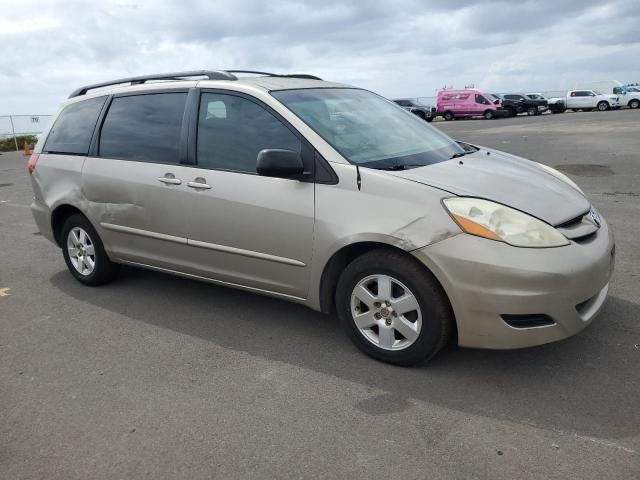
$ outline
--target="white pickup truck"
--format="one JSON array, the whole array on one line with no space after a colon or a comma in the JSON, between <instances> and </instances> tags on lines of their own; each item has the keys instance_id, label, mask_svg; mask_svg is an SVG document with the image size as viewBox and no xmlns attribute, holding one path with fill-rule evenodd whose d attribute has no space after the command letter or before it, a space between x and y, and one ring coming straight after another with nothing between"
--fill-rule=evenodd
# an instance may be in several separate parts
<instances>
[{"instance_id":1,"label":"white pickup truck","mask_svg":"<svg viewBox=\"0 0 640 480\"><path fill-rule=\"evenodd\" d=\"M640 92L634 87L626 85L616 80L606 80L604 81L597 81L586 84L582 84L580 88L594 89L607 94L613 94L619 97L619 102L620 106L626 106L632 109L636 109L640 107Z\"/></svg>"},{"instance_id":2,"label":"white pickup truck","mask_svg":"<svg viewBox=\"0 0 640 480\"><path fill-rule=\"evenodd\" d=\"M568 109L575 110L590 111L596 109L600 111L605 111L619 106L619 96L610 94L603 94L596 90L570 90L565 97L560 97L550 98L548 101L549 110L553 113L561 113Z\"/></svg>"}]
</instances>

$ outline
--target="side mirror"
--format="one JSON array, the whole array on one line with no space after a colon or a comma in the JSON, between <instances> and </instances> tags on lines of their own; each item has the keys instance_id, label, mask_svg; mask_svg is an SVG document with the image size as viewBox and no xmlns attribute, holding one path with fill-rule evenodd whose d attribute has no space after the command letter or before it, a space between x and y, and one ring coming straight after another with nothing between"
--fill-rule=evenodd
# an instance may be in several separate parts
<instances>
[{"instance_id":1,"label":"side mirror","mask_svg":"<svg viewBox=\"0 0 640 480\"><path fill-rule=\"evenodd\" d=\"M259 175L271 177L284 178L296 178L301 176L304 172L304 166L300 154L291 150L277 149L265 149L260 151L257 157L256 170Z\"/></svg>"},{"instance_id":2,"label":"side mirror","mask_svg":"<svg viewBox=\"0 0 640 480\"><path fill-rule=\"evenodd\" d=\"M493 103L496 105L499 105L500 103L500 99L496 99Z\"/></svg>"}]
</instances>

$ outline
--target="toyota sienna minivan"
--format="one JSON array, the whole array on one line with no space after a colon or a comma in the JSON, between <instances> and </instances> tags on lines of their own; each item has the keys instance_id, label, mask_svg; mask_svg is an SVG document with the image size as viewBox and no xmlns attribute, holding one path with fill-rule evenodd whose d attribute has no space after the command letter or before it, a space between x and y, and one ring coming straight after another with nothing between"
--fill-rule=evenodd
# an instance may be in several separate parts
<instances>
[{"instance_id":1,"label":"toyota sienna minivan","mask_svg":"<svg viewBox=\"0 0 640 480\"><path fill-rule=\"evenodd\" d=\"M27 165L35 194L31 210L42 234L61 248L68 269L79 282L92 287L115 279L120 264L142 267L297 302L326 313L336 313L348 335L361 350L379 360L406 365L432 358L452 336L460 346L505 349L543 344L575 335L592 321L604 303L613 266L614 244L611 230L574 181L550 167L501 152L456 141L389 100L371 92L305 75L280 75L241 71L195 71L131 78L82 87L70 96L36 147Z\"/></svg>"}]
</instances>

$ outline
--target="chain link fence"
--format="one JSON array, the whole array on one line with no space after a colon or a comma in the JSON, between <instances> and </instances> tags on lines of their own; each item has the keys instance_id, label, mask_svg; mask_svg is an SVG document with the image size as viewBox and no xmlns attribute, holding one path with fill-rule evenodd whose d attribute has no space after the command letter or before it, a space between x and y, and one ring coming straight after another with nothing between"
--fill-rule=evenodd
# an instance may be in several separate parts
<instances>
[{"instance_id":1,"label":"chain link fence","mask_svg":"<svg viewBox=\"0 0 640 480\"><path fill-rule=\"evenodd\" d=\"M24 143L29 143L32 147L38 136L48 127L53 115L41 114L34 114L32 115L8 115L0 116L0 151L9 151L14 150L19 151L24 147Z\"/></svg>"}]
</instances>

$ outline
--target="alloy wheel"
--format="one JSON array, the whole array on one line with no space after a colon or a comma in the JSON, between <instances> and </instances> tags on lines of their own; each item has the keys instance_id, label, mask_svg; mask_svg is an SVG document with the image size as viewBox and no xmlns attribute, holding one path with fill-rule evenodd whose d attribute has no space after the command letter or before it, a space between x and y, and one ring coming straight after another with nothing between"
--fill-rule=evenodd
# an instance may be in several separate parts
<instances>
[{"instance_id":1,"label":"alloy wheel","mask_svg":"<svg viewBox=\"0 0 640 480\"><path fill-rule=\"evenodd\" d=\"M376 346L386 350L401 350L410 346L418 339L422 326L422 314L417 298L405 285L398 280L388 275L370 275L358 282L352 291L351 300L351 315L356 326L364 338Z\"/></svg>"},{"instance_id":2,"label":"alloy wheel","mask_svg":"<svg viewBox=\"0 0 640 480\"><path fill-rule=\"evenodd\" d=\"M82 227L74 227L69 232L67 239L67 249L70 261L77 272L85 276L91 275L95 268L96 258L94 244L87 232Z\"/></svg>"}]
</instances>

